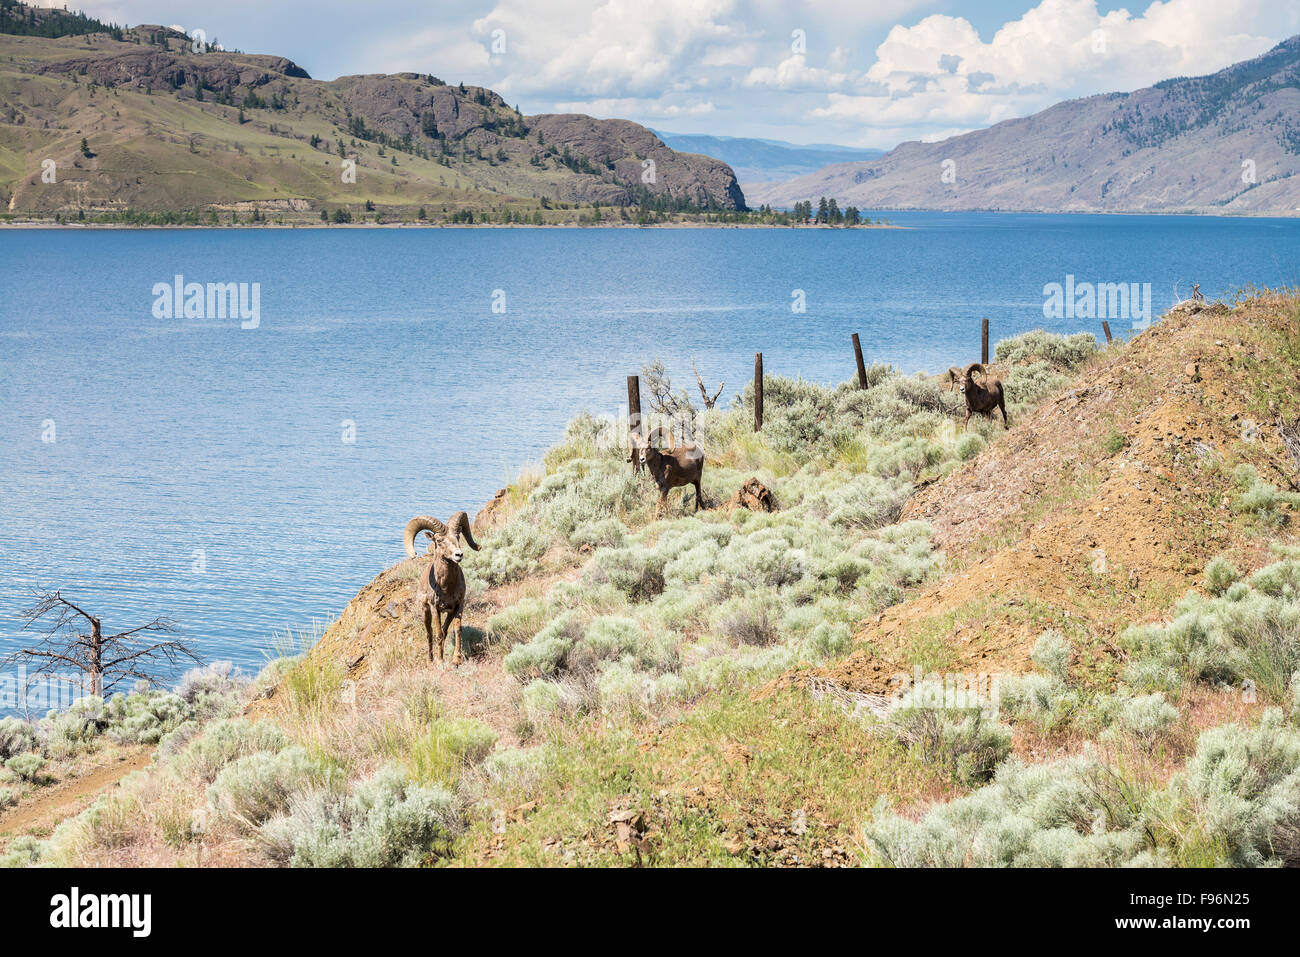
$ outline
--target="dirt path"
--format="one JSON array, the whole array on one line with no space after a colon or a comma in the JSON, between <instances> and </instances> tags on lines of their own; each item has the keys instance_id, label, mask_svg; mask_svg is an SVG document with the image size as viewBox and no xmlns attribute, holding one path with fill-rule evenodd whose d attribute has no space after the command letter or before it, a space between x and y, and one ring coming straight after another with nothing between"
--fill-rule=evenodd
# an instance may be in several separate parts
<instances>
[{"instance_id":1,"label":"dirt path","mask_svg":"<svg viewBox=\"0 0 1300 957\"><path fill-rule=\"evenodd\" d=\"M63 820L83 810L99 793L116 784L130 772L148 767L152 758L153 750L147 748L122 754L109 763L74 778L69 778L38 793L0 815L0 839L40 829Z\"/></svg>"}]
</instances>

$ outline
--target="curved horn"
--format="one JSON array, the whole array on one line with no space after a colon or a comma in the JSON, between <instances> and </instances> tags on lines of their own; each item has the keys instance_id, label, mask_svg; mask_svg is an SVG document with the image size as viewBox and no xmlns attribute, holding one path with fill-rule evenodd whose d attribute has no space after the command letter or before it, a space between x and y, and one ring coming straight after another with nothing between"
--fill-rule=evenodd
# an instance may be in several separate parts
<instances>
[{"instance_id":1,"label":"curved horn","mask_svg":"<svg viewBox=\"0 0 1300 957\"><path fill-rule=\"evenodd\" d=\"M408 558L415 558L417 554L414 545L416 536L422 531L428 531L436 535L444 533L447 527L439 520L430 516L417 516L409 521L405 527L404 536L404 547Z\"/></svg>"},{"instance_id":2,"label":"curved horn","mask_svg":"<svg viewBox=\"0 0 1300 957\"><path fill-rule=\"evenodd\" d=\"M950 390L954 388L958 379L961 377L961 370L956 367L950 367L946 373L946 377L948 384Z\"/></svg>"},{"instance_id":3,"label":"curved horn","mask_svg":"<svg viewBox=\"0 0 1300 957\"><path fill-rule=\"evenodd\" d=\"M987 375L985 368L981 363L976 362L967 366L964 375L969 376L973 373L971 372L977 371L982 375Z\"/></svg>"},{"instance_id":4,"label":"curved horn","mask_svg":"<svg viewBox=\"0 0 1300 957\"><path fill-rule=\"evenodd\" d=\"M458 533L466 542L472 548L477 551L479 547L474 539L472 535L470 521L466 512L460 511L452 515L449 521L449 526L454 533Z\"/></svg>"}]
</instances>

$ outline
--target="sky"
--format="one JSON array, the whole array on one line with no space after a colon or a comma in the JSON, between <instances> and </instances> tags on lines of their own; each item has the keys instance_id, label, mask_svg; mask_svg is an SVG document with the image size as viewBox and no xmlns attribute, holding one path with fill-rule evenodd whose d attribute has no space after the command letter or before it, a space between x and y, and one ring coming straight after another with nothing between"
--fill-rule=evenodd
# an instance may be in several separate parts
<instances>
[{"instance_id":1,"label":"sky","mask_svg":"<svg viewBox=\"0 0 1300 957\"><path fill-rule=\"evenodd\" d=\"M1173 0L1125 5L1100 0L588 0L178 0L67 0L67 6L119 24L158 23L199 30L228 48L287 56L320 80L350 74L413 71L494 89L525 113L570 112L629 119L661 130L886 148L917 138L931 141L1035 112L1063 99L1140 88L1171 76L1204 74L1257 55L1300 31L1300 0Z\"/></svg>"}]
</instances>

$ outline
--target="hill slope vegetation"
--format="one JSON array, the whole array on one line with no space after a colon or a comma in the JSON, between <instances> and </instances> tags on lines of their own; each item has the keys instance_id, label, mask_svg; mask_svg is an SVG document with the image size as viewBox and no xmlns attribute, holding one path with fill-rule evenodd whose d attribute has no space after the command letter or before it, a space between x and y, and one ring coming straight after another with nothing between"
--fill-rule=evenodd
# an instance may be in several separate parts
<instances>
[{"instance_id":1,"label":"hill slope vegetation","mask_svg":"<svg viewBox=\"0 0 1300 957\"><path fill-rule=\"evenodd\" d=\"M446 83L430 74L365 75L318 82L285 57L250 55L220 50L163 27L105 28L96 22L52 20L48 32L77 31L72 35L0 34L0 198L11 215L78 218L166 213L206 222L210 215L252 212L305 222L342 208L355 216L435 220L541 223L604 215L626 220L683 210L743 211L746 203L731 169L719 160L671 151L648 129L626 121L571 115L524 116L491 90ZM22 28L40 30L46 21L18 19Z\"/></svg>"},{"instance_id":2,"label":"hill slope vegetation","mask_svg":"<svg viewBox=\"0 0 1300 957\"><path fill-rule=\"evenodd\" d=\"M764 431L754 434L749 393L725 410L682 411L707 453L704 509L695 514L677 492L661 513L646 479L631 473L610 424L580 416L536 472L505 489L475 523L482 550L466 554L468 662L456 669L429 664L414 595L420 560L399 562L366 586L330 626L298 636L303 653L278 660L250 687L198 672L172 697L155 691L78 707L92 715L5 730L9 752L52 777L102 739L71 734L89 726L122 746L161 740L154 764L63 825L9 840L8 863L179 863L203 847L209 864L537 864L966 865L1264 864L1300 861L1300 552L1293 523L1300 501L1300 298L1268 293L1238 303L1179 309L1131 342L1100 349L1093 337L1029 334L998 344L995 368L1012 396L1010 431L982 419L960 433L957 404L939 381L871 367L866 390L768 377ZM752 477L771 490L773 509L732 494ZM10 788L20 811L43 787L36 779Z\"/></svg>"}]
</instances>

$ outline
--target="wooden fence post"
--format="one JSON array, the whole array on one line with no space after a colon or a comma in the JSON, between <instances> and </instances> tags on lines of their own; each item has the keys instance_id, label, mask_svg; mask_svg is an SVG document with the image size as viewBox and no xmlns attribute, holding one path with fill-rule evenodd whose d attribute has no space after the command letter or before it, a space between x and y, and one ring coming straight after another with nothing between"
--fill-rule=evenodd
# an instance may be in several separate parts
<instances>
[{"instance_id":1,"label":"wooden fence post","mask_svg":"<svg viewBox=\"0 0 1300 957\"><path fill-rule=\"evenodd\" d=\"M639 376L630 374L627 378L629 413L629 432L641 433L641 409L639 385Z\"/></svg>"},{"instance_id":2,"label":"wooden fence post","mask_svg":"<svg viewBox=\"0 0 1300 957\"><path fill-rule=\"evenodd\" d=\"M982 318L982 332L981 363L985 365L989 364L989 320L986 318Z\"/></svg>"},{"instance_id":3,"label":"wooden fence post","mask_svg":"<svg viewBox=\"0 0 1300 957\"><path fill-rule=\"evenodd\" d=\"M859 389L867 389L866 372L859 334L853 332L852 337L858 375L859 385Z\"/></svg>"},{"instance_id":4,"label":"wooden fence post","mask_svg":"<svg viewBox=\"0 0 1300 957\"><path fill-rule=\"evenodd\" d=\"M634 432L638 437L641 433L641 410L639 384L639 375L628 375L627 380L629 415L628 425L629 431L629 457L634 472L638 471L638 463L635 457L631 441L631 436Z\"/></svg>"},{"instance_id":5,"label":"wooden fence post","mask_svg":"<svg viewBox=\"0 0 1300 957\"><path fill-rule=\"evenodd\" d=\"M756 432L761 430L763 421L763 366L762 353L758 352L755 357L754 372L754 428Z\"/></svg>"},{"instance_id":6,"label":"wooden fence post","mask_svg":"<svg viewBox=\"0 0 1300 957\"><path fill-rule=\"evenodd\" d=\"M1106 342L1108 345L1112 343L1112 333L1108 321L1103 320L1102 325L1105 336Z\"/></svg>"}]
</instances>

